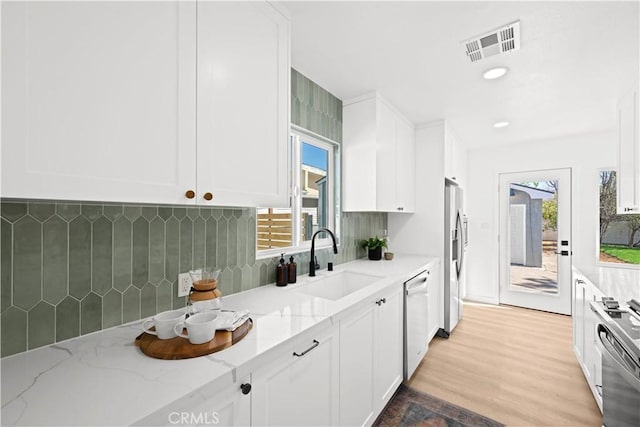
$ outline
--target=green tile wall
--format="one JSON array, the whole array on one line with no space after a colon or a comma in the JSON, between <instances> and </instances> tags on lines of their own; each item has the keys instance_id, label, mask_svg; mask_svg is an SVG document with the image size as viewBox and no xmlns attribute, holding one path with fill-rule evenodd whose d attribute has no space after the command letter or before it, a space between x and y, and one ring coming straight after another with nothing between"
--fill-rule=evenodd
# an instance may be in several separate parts
<instances>
[{"instance_id":1,"label":"green tile wall","mask_svg":"<svg viewBox=\"0 0 640 427\"><path fill-rule=\"evenodd\" d=\"M291 122L297 125L337 142L342 142L342 101L294 69L291 69Z\"/></svg>"},{"instance_id":2,"label":"green tile wall","mask_svg":"<svg viewBox=\"0 0 640 427\"><path fill-rule=\"evenodd\" d=\"M214 266L223 270L220 285L223 294L227 295L274 282L277 258L256 260L256 211L252 208L229 208L57 202L26 200L2 200L0 204L0 343L2 357L150 316L161 311L185 306L186 300L176 296L177 273L204 266ZM296 71L292 69L292 122L338 142L342 140L342 102ZM358 244L361 239L381 234L387 223L387 215L382 213L342 213L340 252L336 256L329 250L318 250L318 260L324 267L329 260L339 264L366 256ZM299 275L308 273L309 253L296 255Z\"/></svg>"}]
</instances>

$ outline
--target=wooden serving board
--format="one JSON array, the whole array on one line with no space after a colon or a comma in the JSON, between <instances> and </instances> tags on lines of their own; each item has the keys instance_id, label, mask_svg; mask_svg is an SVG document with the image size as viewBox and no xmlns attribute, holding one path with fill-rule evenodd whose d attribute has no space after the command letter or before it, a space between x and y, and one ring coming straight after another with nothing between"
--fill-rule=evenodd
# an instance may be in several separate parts
<instances>
[{"instance_id":1,"label":"wooden serving board","mask_svg":"<svg viewBox=\"0 0 640 427\"><path fill-rule=\"evenodd\" d=\"M207 343L199 344L191 344L187 338L177 337L164 340L160 340L154 335L143 332L135 339L135 343L141 350L146 355L154 358L168 360L174 360L192 358L207 355L224 349L229 347L243 339L252 328L254 322L250 318L233 331L217 330L213 339Z\"/></svg>"}]
</instances>

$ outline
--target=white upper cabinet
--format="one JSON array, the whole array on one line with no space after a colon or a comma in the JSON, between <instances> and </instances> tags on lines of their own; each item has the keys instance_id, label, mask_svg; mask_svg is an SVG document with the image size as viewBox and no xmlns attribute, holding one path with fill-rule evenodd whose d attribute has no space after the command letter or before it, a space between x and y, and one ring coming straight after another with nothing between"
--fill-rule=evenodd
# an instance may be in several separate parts
<instances>
[{"instance_id":1,"label":"white upper cabinet","mask_svg":"<svg viewBox=\"0 0 640 427\"><path fill-rule=\"evenodd\" d=\"M397 120L397 156L396 160L397 168L396 191L397 197L397 205L403 208L402 211L407 212L415 212L415 202L416 182L415 169L416 165L415 160L415 131L413 125L404 120Z\"/></svg>"},{"instance_id":2,"label":"white upper cabinet","mask_svg":"<svg viewBox=\"0 0 640 427\"><path fill-rule=\"evenodd\" d=\"M354 211L413 212L415 203L415 142L413 125L403 117L387 102L377 94L373 93L344 103L343 112L343 211Z\"/></svg>"},{"instance_id":3,"label":"white upper cabinet","mask_svg":"<svg viewBox=\"0 0 640 427\"><path fill-rule=\"evenodd\" d=\"M618 106L618 161L617 182L618 214L640 214L640 111L638 107L638 85L621 99Z\"/></svg>"},{"instance_id":4,"label":"white upper cabinet","mask_svg":"<svg viewBox=\"0 0 640 427\"><path fill-rule=\"evenodd\" d=\"M289 20L267 3L167 2L2 2L2 197L145 203L209 204L246 206L287 204L286 179L289 77ZM212 195L212 201L206 201L206 192Z\"/></svg>"},{"instance_id":5,"label":"white upper cabinet","mask_svg":"<svg viewBox=\"0 0 640 427\"><path fill-rule=\"evenodd\" d=\"M460 185L464 185L466 172L466 150L460 143L455 136L448 125L445 122L444 141L444 176L455 181Z\"/></svg>"},{"instance_id":6,"label":"white upper cabinet","mask_svg":"<svg viewBox=\"0 0 640 427\"><path fill-rule=\"evenodd\" d=\"M271 5L265 2L225 2L203 1L198 4L198 96L197 101L198 189L213 194L212 205L263 206L288 206L288 147L290 76L289 45L289 20Z\"/></svg>"},{"instance_id":7,"label":"white upper cabinet","mask_svg":"<svg viewBox=\"0 0 640 427\"><path fill-rule=\"evenodd\" d=\"M177 2L2 2L2 197L136 202L182 202L186 190L194 189L196 177L195 162L195 4Z\"/></svg>"}]
</instances>

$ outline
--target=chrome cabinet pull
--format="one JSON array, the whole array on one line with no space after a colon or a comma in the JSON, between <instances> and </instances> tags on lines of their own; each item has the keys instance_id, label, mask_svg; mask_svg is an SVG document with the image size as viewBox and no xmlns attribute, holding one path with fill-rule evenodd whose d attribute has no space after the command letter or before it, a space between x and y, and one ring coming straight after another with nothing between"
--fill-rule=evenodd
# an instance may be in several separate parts
<instances>
[{"instance_id":1,"label":"chrome cabinet pull","mask_svg":"<svg viewBox=\"0 0 640 427\"><path fill-rule=\"evenodd\" d=\"M311 346L307 349L301 353L293 352L293 355L297 357L301 357L308 353L309 352L314 349L320 344L319 341L318 341L314 339L313 342L312 346Z\"/></svg>"},{"instance_id":2,"label":"chrome cabinet pull","mask_svg":"<svg viewBox=\"0 0 640 427\"><path fill-rule=\"evenodd\" d=\"M383 298L379 299L379 300L375 302L378 306L380 306L384 303L386 303L386 298Z\"/></svg>"}]
</instances>

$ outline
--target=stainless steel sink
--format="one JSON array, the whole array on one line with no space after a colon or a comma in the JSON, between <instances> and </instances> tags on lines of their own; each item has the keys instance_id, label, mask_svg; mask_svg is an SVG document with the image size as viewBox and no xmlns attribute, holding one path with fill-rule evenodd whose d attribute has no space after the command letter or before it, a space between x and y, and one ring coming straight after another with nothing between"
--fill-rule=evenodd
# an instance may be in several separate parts
<instances>
[{"instance_id":1,"label":"stainless steel sink","mask_svg":"<svg viewBox=\"0 0 640 427\"><path fill-rule=\"evenodd\" d=\"M365 274L356 273L347 271L340 271L338 272L328 273L326 276L320 277L307 284L303 284L295 291L321 298L335 301L353 293L381 279L381 277Z\"/></svg>"}]
</instances>

